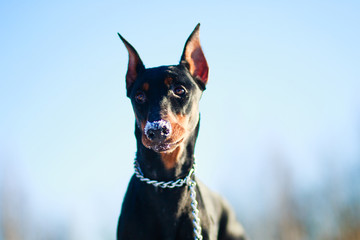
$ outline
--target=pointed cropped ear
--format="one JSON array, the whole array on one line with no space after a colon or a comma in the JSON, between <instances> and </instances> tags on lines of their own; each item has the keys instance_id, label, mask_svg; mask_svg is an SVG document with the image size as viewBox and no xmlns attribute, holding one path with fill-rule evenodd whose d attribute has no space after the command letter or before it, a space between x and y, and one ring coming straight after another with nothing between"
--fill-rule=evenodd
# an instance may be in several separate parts
<instances>
[{"instance_id":1,"label":"pointed cropped ear","mask_svg":"<svg viewBox=\"0 0 360 240\"><path fill-rule=\"evenodd\" d=\"M130 44L118 33L118 34L120 38L123 42L128 51L129 55L128 70L127 69L126 80L126 88L129 95L129 88L132 86L136 79L139 73L145 70L145 67L142 62L138 54L132 45Z\"/></svg>"},{"instance_id":2,"label":"pointed cropped ear","mask_svg":"<svg viewBox=\"0 0 360 240\"><path fill-rule=\"evenodd\" d=\"M209 68L203 52L200 43L199 32L200 22L195 28L189 37L185 45L181 59L180 64L181 64L188 68L189 72L194 78L202 83L204 88L208 80L208 74Z\"/></svg>"}]
</instances>

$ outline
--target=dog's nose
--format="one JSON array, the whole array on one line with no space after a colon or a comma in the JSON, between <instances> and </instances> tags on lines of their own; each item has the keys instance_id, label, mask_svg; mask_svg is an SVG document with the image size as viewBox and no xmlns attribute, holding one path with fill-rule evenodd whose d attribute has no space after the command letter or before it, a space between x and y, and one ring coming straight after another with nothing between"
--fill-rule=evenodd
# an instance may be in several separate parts
<instances>
[{"instance_id":1,"label":"dog's nose","mask_svg":"<svg viewBox=\"0 0 360 240\"><path fill-rule=\"evenodd\" d=\"M171 125L168 121L162 120L158 120L160 121L147 122L144 129L144 132L148 139L152 141L159 142L165 140L171 133Z\"/></svg>"}]
</instances>

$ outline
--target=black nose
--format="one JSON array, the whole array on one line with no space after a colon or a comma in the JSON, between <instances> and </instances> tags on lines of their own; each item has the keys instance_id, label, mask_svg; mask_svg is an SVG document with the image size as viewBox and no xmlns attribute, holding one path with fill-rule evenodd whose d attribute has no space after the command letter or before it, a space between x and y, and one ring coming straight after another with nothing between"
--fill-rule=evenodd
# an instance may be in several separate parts
<instances>
[{"instance_id":1,"label":"black nose","mask_svg":"<svg viewBox=\"0 0 360 240\"><path fill-rule=\"evenodd\" d=\"M157 142L165 140L170 134L171 132L171 124L168 122L164 120L158 120L160 121L147 122L144 131L148 139Z\"/></svg>"}]
</instances>

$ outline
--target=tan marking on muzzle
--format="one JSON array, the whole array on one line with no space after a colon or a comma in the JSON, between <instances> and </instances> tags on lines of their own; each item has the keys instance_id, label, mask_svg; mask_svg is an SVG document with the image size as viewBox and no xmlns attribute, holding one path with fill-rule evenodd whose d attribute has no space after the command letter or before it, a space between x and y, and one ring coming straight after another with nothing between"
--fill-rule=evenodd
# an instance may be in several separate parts
<instances>
[{"instance_id":1,"label":"tan marking on muzzle","mask_svg":"<svg viewBox=\"0 0 360 240\"><path fill-rule=\"evenodd\" d=\"M188 137L188 130L187 132L188 127L187 127L189 119L189 116L184 116L180 114L178 115L169 114L166 119L166 120L170 122L172 128L172 132L170 136L167 140L167 142L174 143L175 143L179 142L175 148L174 150L167 152L160 153L161 155L162 160L166 169L171 169L175 167L178 161L178 160L182 153L184 148L184 142L183 140Z\"/></svg>"}]
</instances>

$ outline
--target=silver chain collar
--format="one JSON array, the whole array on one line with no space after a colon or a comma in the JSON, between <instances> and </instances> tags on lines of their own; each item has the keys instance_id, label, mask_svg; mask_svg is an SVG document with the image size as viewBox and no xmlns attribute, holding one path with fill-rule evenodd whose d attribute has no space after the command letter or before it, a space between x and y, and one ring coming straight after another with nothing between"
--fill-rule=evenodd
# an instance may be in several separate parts
<instances>
[{"instance_id":1,"label":"silver chain collar","mask_svg":"<svg viewBox=\"0 0 360 240\"><path fill-rule=\"evenodd\" d=\"M195 160L191 169L188 174L185 178L174 181L167 181L169 182L162 181L152 180L148 178L144 177L139 164L135 158L134 163L135 176L141 181L154 186L155 187L168 188L172 189L176 187L181 187L186 184L189 188L190 192L191 203L193 219L193 224L194 240L201 240L203 239L201 231L202 231L200 224L199 211L197 208L198 204L196 200L196 184L195 180L191 179L191 176L195 174L195 166L196 168Z\"/></svg>"}]
</instances>

